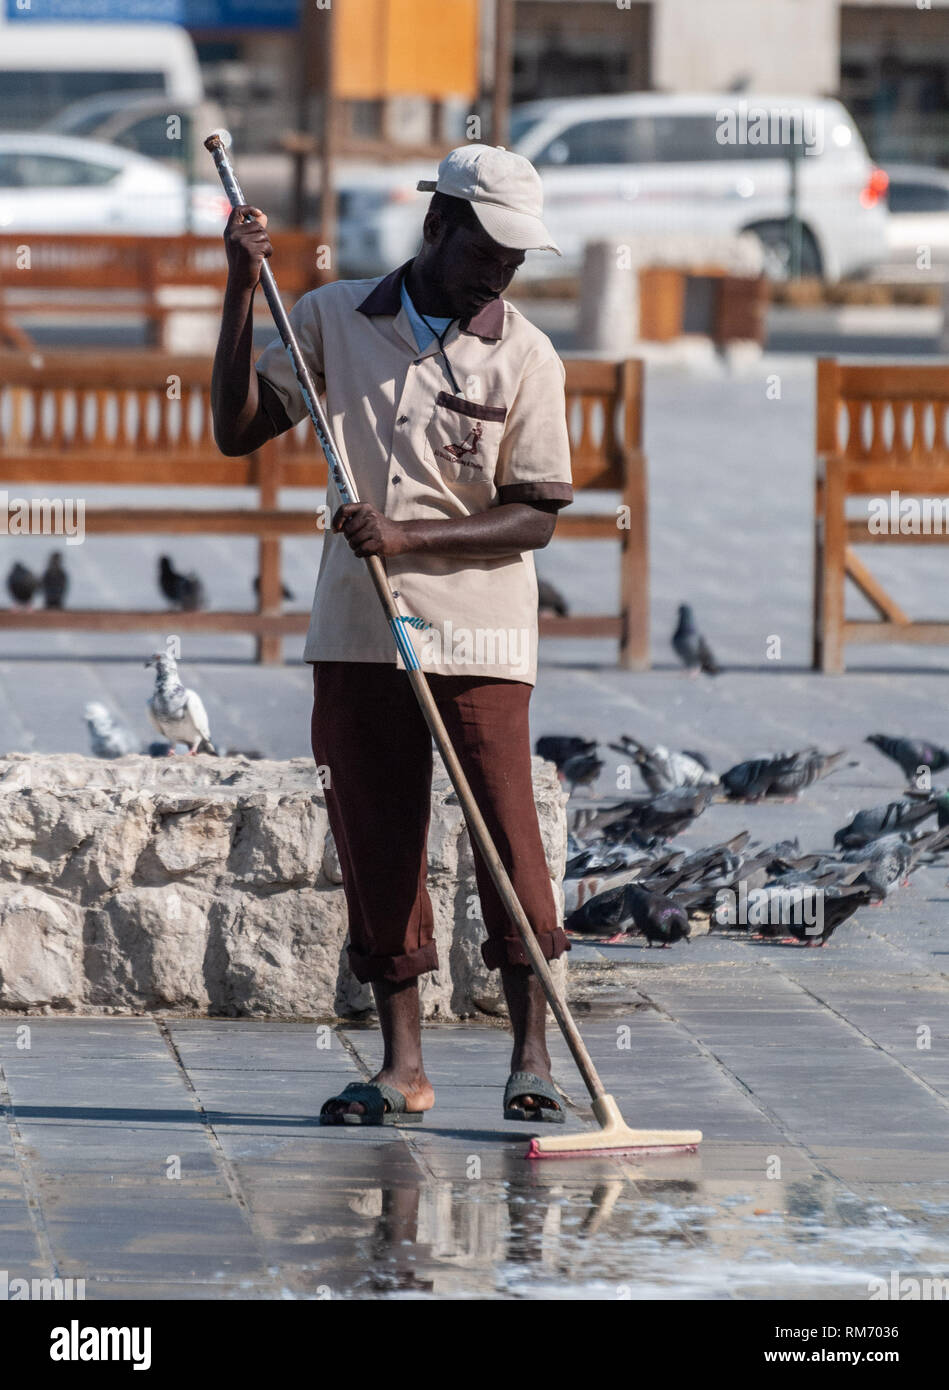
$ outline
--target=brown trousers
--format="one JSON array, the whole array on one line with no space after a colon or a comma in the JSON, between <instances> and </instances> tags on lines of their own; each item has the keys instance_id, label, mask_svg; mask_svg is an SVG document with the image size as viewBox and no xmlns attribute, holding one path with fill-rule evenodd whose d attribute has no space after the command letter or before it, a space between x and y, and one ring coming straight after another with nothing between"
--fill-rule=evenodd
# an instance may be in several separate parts
<instances>
[{"instance_id":1,"label":"brown trousers","mask_svg":"<svg viewBox=\"0 0 949 1390\"><path fill-rule=\"evenodd\" d=\"M426 887L428 830L432 779L432 741L405 672L385 663L321 662L313 664L314 694L312 745L316 763L330 769L325 799L341 865L349 918L351 967L359 981L402 981L438 968L431 903ZM523 682L473 676L430 675L427 680L501 858L547 959L559 957L569 946L559 925L533 799L528 712L531 687ZM487 936L481 950L488 969L529 961L479 854L475 852L476 878Z\"/></svg>"}]
</instances>

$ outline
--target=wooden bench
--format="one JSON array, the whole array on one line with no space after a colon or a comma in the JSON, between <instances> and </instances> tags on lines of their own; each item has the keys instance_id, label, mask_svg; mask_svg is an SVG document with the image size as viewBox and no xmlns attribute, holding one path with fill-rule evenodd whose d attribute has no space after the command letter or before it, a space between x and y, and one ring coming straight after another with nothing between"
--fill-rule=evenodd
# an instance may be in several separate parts
<instances>
[{"instance_id":1,"label":"wooden bench","mask_svg":"<svg viewBox=\"0 0 949 1390\"><path fill-rule=\"evenodd\" d=\"M151 344L159 344L167 317L183 307L168 294L171 289L203 289L223 291L226 278L226 257L221 237L174 236L170 237L117 234L1 233L0 238L0 343L31 351L35 343L18 319L35 314L71 315L132 314L147 319ZM306 232L282 231L273 235L280 262L280 288L288 303L332 277L316 266L316 238ZM263 297L257 295L259 312L267 313Z\"/></svg>"},{"instance_id":2,"label":"wooden bench","mask_svg":"<svg viewBox=\"0 0 949 1390\"><path fill-rule=\"evenodd\" d=\"M612 637L619 641L619 665L630 670L646 670L649 666L649 594L648 493L646 467L642 446L643 362L637 358L616 362L566 358L567 423L570 430L572 474L577 496L573 504L558 515L557 538L609 540L620 545L619 611L608 614L561 617L543 614L539 623L541 636ZM599 490L619 492L622 513L583 513L583 492Z\"/></svg>"},{"instance_id":3,"label":"wooden bench","mask_svg":"<svg viewBox=\"0 0 949 1390\"><path fill-rule=\"evenodd\" d=\"M86 534L225 534L254 536L258 539L260 586L256 611L174 611L177 631L248 632L256 637L258 661L280 662L283 638L307 632L309 612L282 612L280 544L282 535L320 536L323 518L311 509L288 509L279 505L279 489L327 487L326 467L307 420L246 458L224 458L214 444L210 403L211 360L146 353L41 352L0 354L0 474L7 489L27 483L64 489L97 486L169 487L177 490L173 507L86 507ZM564 636L612 636L620 639L622 664L641 670L648 662L648 582L646 488L641 448L641 363L567 362L568 419L573 420L572 449L577 487L618 489L629 512L629 526L622 530L615 514L585 516L576 504L558 519L559 536L608 538L621 545L620 615L541 619L542 632ZM74 629L124 631L155 629L167 620L167 611L6 609L0 610L0 629ZM248 508L188 508L183 490L198 487L248 487L256 490L256 505Z\"/></svg>"},{"instance_id":4,"label":"wooden bench","mask_svg":"<svg viewBox=\"0 0 949 1390\"><path fill-rule=\"evenodd\" d=\"M909 498L949 498L949 373L945 366L882 366L846 365L832 359L819 360L817 380L817 443L818 469L816 482L813 667L834 675L844 671L846 643L949 643L949 621L912 621L866 566L853 548L858 545L944 543L949 541L949 528L942 527L930 535L870 528L870 517L847 517L848 498L880 498L889 504L892 491ZM848 621L845 616L845 587L849 578L880 615L878 620Z\"/></svg>"}]
</instances>

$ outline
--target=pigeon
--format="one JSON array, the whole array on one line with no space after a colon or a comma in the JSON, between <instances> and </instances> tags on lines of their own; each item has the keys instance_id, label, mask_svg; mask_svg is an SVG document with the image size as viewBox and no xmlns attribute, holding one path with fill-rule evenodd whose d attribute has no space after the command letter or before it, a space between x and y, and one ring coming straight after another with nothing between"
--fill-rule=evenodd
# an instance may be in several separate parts
<instances>
[{"instance_id":1,"label":"pigeon","mask_svg":"<svg viewBox=\"0 0 949 1390\"><path fill-rule=\"evenodd\" d=\"M86 704L84 711L85 720L88 728L93 756L108 759L117 758L127 754L139 752L139 742L132 733L102 702L91 702Z\"/></svg>"},{"instance_id":2,"label":"pigeon","mask_svg":"<svg viewBox=\"0 0 949 1390\"><path fill-rule=\"evenodd\" d=\"M281 584L281 596L284 601L294 601L294 594L288 589L286 585ZM253 585L254 591L259 597L260 583L260 578L259 575L254 577Z\"/></svg>"},{"instance_id":3,"label":"pigeon","mask_svg":"<svg viewBox=\"0 0 949 1390\"><path fill-rule=\"evenodd\" d=\"M689 939L690 931L687 914L681 906L661 894L646 891L634 883L626 883L609 889L588 900L566 919L565 927L568 931L585 934L603 933L606 929L613 932L612 940L629 933L631 928L645 936L650 945L668 946L681 939Z\"/></svg>"},{"instance_id":4,"label":"pigeon","mask_svg":"<svg viewBox=\"0 0 949 1390\"><path fill-rule=\"evenodd\" d=\"M185 611L194 611L206 606L206 599L203 584L196 573L185 575L174 570L171 560L166 556L161 556L159 563L159 585L164 596L176 607Z\"/></svg>"},{"instance_id":5,"label":"pigeon","mask_svg":"<svg viewBox=\"0 0 949 1390\"><path fill-rule=\"evenodd\" d=\"M208 717L204 705L197 693L180 684L176 661L167 653L157 653L144 663L146 667L156 666L156 690L148 702L151 718L158 732L174 746L181 741L188 744L191 755L203 751L218 755L211 741Z\"/></svg>"},{"instance_id":6,"label":"pigeon","mask_svg":"<svg viewBox=\"0 0 949 1390\"><path fill-rule=\"evenodd\" d=\"M570 795L574 793L577 785L583 785L588 786L595 782L605 764L594 752L574 755L566 760L562 767L558 768L559 775L570 784Z\"/></svg>"},{"instance_id":7,"label":"pigeon","mask_svg":"<svg viewBox=\"0 0 949 1390\"><path fill-rule=\"evenodd\" d=\"M862 872L854 882L868 884L881 899L888 896L901 880L905 882L924 854L933 854L942 849L949 837L949 828L927 831L921 828L884 835L862 847L845 851L841 856L842 860L862 864Z\"/></svg>"},{"instance_id":8,"label":"pigeon","mask_svg":"<svg viewBox=\"0 0 949 1390\"><path fill-rule=\"evenodd\" d=\"M7 588L15 603L22 605L29 605L41 581L29 568L17 561L12 567L7 578Z\"/></svg>"},{"instance_id":9,"label":"pigeon","mask_svg":"<svg viewBox=\"0 0 949 1390\"><path fill-rule=\"evenodd\" d=\"M691 751L670 750L660 743L651 748L626 735L621 735L619 743L607 745L613 750L635 762L649 790L655 794L681 786L717 785L719 780L702 755Z\"/></svg>"},{"instance_id":10,"label":"pigeon","mask_svg":"<svg viewBox=\"0 0 949 1390\"><path fill-rule=\"evenodd\" d=\"M670 641L674 650L691 675L696 675L701 671L713 676L719 674L719 668L705 638L696 628L693 611L689 605L684 604L679 606L677 627Z\"/></svg>"},{"instance_id":11,"label":"pigeon","mask_svg":"<svg viewBox=\"0 0 949 1390\"><path fill-rule=\"evenodd\" d=\"M790 913L791 920L787 922L780 921L780 911L778 924L771 922L761 925L760 934L766 937L775 937L786 931L788 936L805 946L822 947L840 925L854 915L859 908L869 905L873 896L873 889L864 885L838 883L819 887L821 895L817 902L817 921L810 924L803 920L794 921L795 912Z\"/></svg>"},{"instance_id":12,"label":"pigeon","mask_svg":"<svg viewBox=\"0 0 949 1390\"><path fill-rule=\"evenodd\" d=\"M944 770L949 766L949 752L938 745L918 739L891 737L881 734L874 734L867 737L865 741L873 745L888 758L899 765L908 781L913 782L921 768L927 768L932 773Z\"/></svg>"},{"instance_id":13,"label":"pigeon","mask_svg":"<svg viewBox=\"0 0 949 1390\"><path fill-rule=\"evenodd\" d=\"M935 799L904 799L857 812L848 825L837 830L834 835L834 844L842 848L851 849L864 846L890 832L907 830L924 820L940 808Z\"/></svg>"},{"instance_id":14,"label":"pigeon","mask_svg":"<svg viewBox=\"0 0 949 1390\"><path fill-rule=\"evenodd\" d=\"M555 763L559 771L562 771L565 764L570 758L580 755L594 754L598 748L597 740L588 740L574 736L542 736L535 742L535 755Z\"/></svg>"},{"instance_id":15,"label":"pigeon","mask_svg":"<svg viewBox=\"0 0 949 1390\"><path fill-rule=\"evenodd\" d=\"M538 611L543 612L547 611L563 617L569 616L569 609L566 601L556 588L548 581L538 578L537 584L538 590Z\"/></svg>"},{"instance_id":16,"label":"pigeon","mask_svg":"<svg viewBox=\"0 0 949 1390\"><path fill-rule=\"evenodd\" d=\"M69 584L69 579L62 562L62 556L60 552L52 552L40 581L42 585L46 609L60 609L64 608L65 598Z\"/></svg>"},{"instance_id":17,"label":"pigeon","mask_svg":"<svg viewBox=\"0 0 949 1390\"><path fill-rule=\"evenodd\" d=\"M601 844L578 849L567 860L564 879L577 879L593 875L605 875L621 871L642 864L648 860L648 852L638 847L626 845L612 845Z\"/></svg>"},{"instance_id":18,"label":"pigeon","mask_svg":"<svg viewBox=\"0 0 949 1390\"><path fill-rule=\"evenodd\" d=\"M672 836L682 832L707 807L712 798L713 789L709 787L686 788L680 787L638 803L628 803L624 814L603 827L603 839L615 842L627 841L630 834Z\"/></svg>"},{"instance_id":19,"label":"pigeon","mask_svg":"<svg viewBox=\"0 0 949 1390\"><path fill-rule=\"evenodd\" d=\"M830 771L843 755L843 750L824 756L815 747L800 751L778 754L773 757L749 760L738 764L722 774L721 781L731 799L757 800L766 795L783 796L795 795Z\"/></svg>"}]
</instances>

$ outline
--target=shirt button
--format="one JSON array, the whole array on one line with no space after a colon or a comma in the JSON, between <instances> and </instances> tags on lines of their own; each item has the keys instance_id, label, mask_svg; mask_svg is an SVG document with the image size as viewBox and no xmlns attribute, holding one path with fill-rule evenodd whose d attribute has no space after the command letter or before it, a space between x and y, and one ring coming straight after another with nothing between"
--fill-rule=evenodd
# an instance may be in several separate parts
<instances>
[{"instance_id":1,"label":"shirt button","mask_svg":"<svg viewBox=\"0 0 949 1390\"><path fill-rule=\"evenodd\" d=\"M396 423L399 425L402 425L408 422L408 415L403 415L398 418Z\"/></svg>"},{"instance_id":2,"label":"shirt button","mask_svg":"<svg viewBox=\"0 0 949 1390\"><path fill-rule=\"evenodd\" d=\"M422 364L423 359L419 358L421 359L415 359L413 363L414 366L418 366Z\"/></svg>"},{"instance_id":3,"label":"shirt button","mask_svg":"<svg viewBox=\"0 0 949 1390\"><path fill-rule=\"evenodd\" d=\"M392 478L392 484L396 484L400 483L401 479L401 475L394 475Z\"/></svg>"}]
</instances>

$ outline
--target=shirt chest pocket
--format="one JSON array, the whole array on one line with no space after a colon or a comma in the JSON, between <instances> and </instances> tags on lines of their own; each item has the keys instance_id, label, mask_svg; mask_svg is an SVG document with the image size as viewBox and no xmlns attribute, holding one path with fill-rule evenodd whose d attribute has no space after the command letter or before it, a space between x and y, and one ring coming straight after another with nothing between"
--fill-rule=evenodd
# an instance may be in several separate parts
<instances>
[{"instance_id":1,"label":"shirt chest pocket","mask_svg":"<svg viewBox=\"0 0 949 1390\"><path fill-rule=\"evenodd\" d=\"M503 405L490 405L470 400L441 391L436 398L432 416L426 431L429 460L447 481L465 484L493 483L507 410Z\"/></svg>"}]
</instances>

